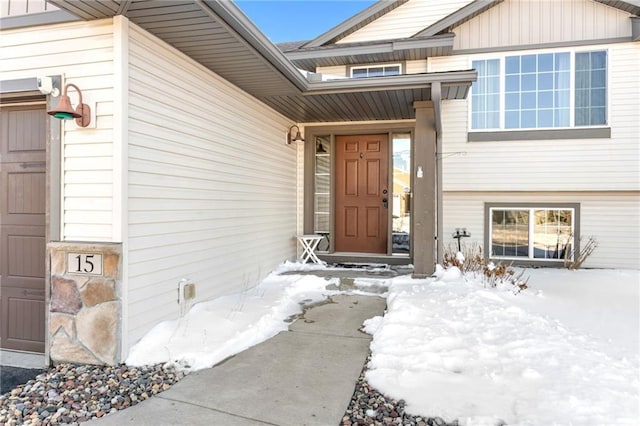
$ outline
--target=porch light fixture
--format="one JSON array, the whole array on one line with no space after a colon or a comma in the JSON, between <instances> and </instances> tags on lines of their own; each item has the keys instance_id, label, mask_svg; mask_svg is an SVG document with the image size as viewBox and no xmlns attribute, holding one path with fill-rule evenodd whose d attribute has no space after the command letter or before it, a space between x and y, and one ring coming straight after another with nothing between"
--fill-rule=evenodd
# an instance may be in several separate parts
<instances>
[{"instance_id":1,"label":"porch light fixture","mask_svg":"<svg viewBox=\"0 0 640 426\"><path fill-rule=\"evenodd\" d=\"M296 125L292 125L289 129L287 133L287 144L292 144L290 143L300 141L304 142L304 140L301 135L299 127ZM292 138L292 131L295 127L296 131L295 137Z\"/></svg>"},{"instance_id":2,"label":"porch light fixture","mask_svg":"<svg viewBox=\"0 0 640 426\"><path fill-rule=\"evenodd\" d=\"M54 109L47 111L48 114L58 119L67 120L75 119L76 123L79 127L86 127L90 124L91 118L90 108L89 105L83 103L82 94L80 90L76 85L70 83L65 85L64 89L58 104ZM73 87L78 94L79 100L78 105L74 110L71 104L69 96L67 94L68 87Z\"/></svg>"}]
</instances>

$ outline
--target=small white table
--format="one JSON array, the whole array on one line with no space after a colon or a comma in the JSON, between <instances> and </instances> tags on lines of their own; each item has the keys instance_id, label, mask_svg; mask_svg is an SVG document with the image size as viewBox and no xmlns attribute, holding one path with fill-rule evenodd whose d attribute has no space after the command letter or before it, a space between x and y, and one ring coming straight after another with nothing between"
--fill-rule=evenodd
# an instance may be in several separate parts
<instances>
[{"instance_id":1,"label":"small white table","mask_svg":"<svg viewBox=\"0 0 640 426\"><path fill-rule=\"evenodd\" d=\"M302 263L306 263L310 261L317 264L321 264L323 263L317 256L314 251L317 247L319 243L324 237L322 235L310 234L305 235L298 235L297 238L303 248L303 252L300 258Z\"/></svg>"}]
</instances>

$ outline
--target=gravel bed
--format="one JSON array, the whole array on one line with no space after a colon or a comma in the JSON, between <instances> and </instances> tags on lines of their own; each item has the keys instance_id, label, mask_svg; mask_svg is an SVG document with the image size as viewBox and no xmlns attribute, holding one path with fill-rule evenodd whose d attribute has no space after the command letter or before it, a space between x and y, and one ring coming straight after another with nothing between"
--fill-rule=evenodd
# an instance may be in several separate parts
<instances>
[{"instance_id":1,"label":"gravel bed","mask_svg":"<svg viewBox=\"0 0 640 426\"><path fill-rule=\"evenodd\" d=\"M41 425L79 423L117 411L134 405L169 388L185 374L172 368L164 368L162 364L142 367L131 367L123 364L110 367L87 365L62 364L51 368L25 384L19 386L0 396L0 425Z\"/></svg>"},{"instance_id":2,"label":"gravel bed","mask_svg":"<svg viewBox=\"0 0 640 426\"><path fill-rule=\"evenodd\" d=\"M458 426L458 420L448 422L441 418L437 417L432 418L412 415L405 411L405 402L402 400L397 401L385 396L369 385L365 378L365 373L367 369L368 359L357 382L353 396L341 421L340 426L368 425L381 426L400 425L403 426Z\"/></svg>"},{"instance_id":3,"label":"gravel bed","mask_svg":"<svg viewBox=\"0 0 640 426\"><path fill-rule=\"evenodd\" d=\"M165 368L162 364L140 367L131 367L123 364L111 367L84 365L62 364L51 368L25 384L19 386L0 396L0 425L33 425L76 424L114 412L134 405L169 388L184 376L184 372L178 371L171 367ZM366 363L356 384L354 394L339 426L373 425L378 426L458 426L458 421L447 422L439 417L431 418L411 415L405 411L405 402L401 400L397 401L383 395L368 384L365 378Z\"/></svg>"}]
</instances>

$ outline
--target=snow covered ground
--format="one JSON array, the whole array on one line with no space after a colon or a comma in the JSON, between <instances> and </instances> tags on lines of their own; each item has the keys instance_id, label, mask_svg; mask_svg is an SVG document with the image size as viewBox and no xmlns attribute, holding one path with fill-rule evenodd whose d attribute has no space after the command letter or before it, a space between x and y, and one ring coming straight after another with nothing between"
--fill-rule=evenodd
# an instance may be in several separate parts
<instances>
[{"instance_id":1,"label":"snow covered ground","mask_svg":"<svg viewBox=\"0 0 640 426\"><path fill-rule=\"evenodd\" d=\"M579 424L640 425L640 294L640 271L536 269L527 271L530 288L516 296L507 288L484 288L481 279L449 270L438 279L416 280L404 276L390 280L387 314L366 321L366 329L373 335L372 356L367 377L370 383L388 396L406 401L408 413L460 420L460 424L477 425L506 423L524 425ZM159 324L131 350L127 363L133 365L170 362L193 369L210 367L228 357L275 335L288 327L287 318L301 311L303 305L339 292L325 290L330 281L310 275L279 275L285 271L310 269L310 266L286 263L256 287L238 294L195 305L183 319ZM371 281L361 281L364 290Z\"/></svg>"},{"instance_id":2,"label":"snow covered ground","mask_svg":"<svg viewBox=\"0 0 640 426\"><path fill-rule=\"evenodd\" d=\"M511 425L635 425L640 424L639 403L639 299L640 271L539 269L528 271L530 288L517 295L506 289L485 288L480 279L449 272L437 280L396 279L388 295L388 311L384 317L366 321L367 329L373 334L372 357L366 377L373 386L394 398L407 400L407 412L425 415L437 415L449 420L459 419L461 424L499 424L503 421Z\"/></svg>"}]
</instances>

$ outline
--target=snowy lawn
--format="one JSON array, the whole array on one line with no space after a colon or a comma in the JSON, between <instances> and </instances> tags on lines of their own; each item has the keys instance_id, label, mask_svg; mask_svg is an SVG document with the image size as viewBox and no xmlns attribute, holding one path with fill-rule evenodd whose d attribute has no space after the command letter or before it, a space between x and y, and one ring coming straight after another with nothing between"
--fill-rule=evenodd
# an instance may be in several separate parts
<instances>
[{"instance_id":1,"label":"snowy lawn","mask_svg":"<svg viewBox=\"0 0 640 426\"><path fill-rule=\"evenodd\" d=\"M406 399L408 412L429 416L440 416L448 420L459 419L461 424L479 424L566 425L640 425L639 400L639 271L538 269L528 271L530 288L517 295L506 289L485 288L480 280L470 276L462 278L457 270L448 270L439 280L395 279L388 296L388 312L382 317L366 321L367 330L373 334L372 357L366 377L370 384L395 399Z\"/></svg>"},{"instance_id":2,"label":"snowy lawn","mask_svg":"<svg viewBox=\"0 0 640 426\"><path fill-rule=\"evenodd\" d=\"M640 271L539 269L527 271L530 288L517 295L504 288L485 288L481 280L470 276L462 277L458 270L449 270L438 279L416 280L406 277L393 278L387 297L388 310L384 317L372 318L365 323L367 331L373 334L372 353L367 379L376 388L392 398L406 400L409 413L460 421L468 425L515 424L526 425L577 424L640 425L639 285ZM285 271L310 268L303 265L286 263L255 287L244 292L195 305L184 318L159 324L132 349L126 363L134 365L168 362L195 370L212 366L230 356L265 340L288 328L287 318L302 311L302 304L318 301L338 292L325 290L330 281L310 275L279 275ZM360 281L364 289L370 282Z\"/></svg>"}]
</instances>

